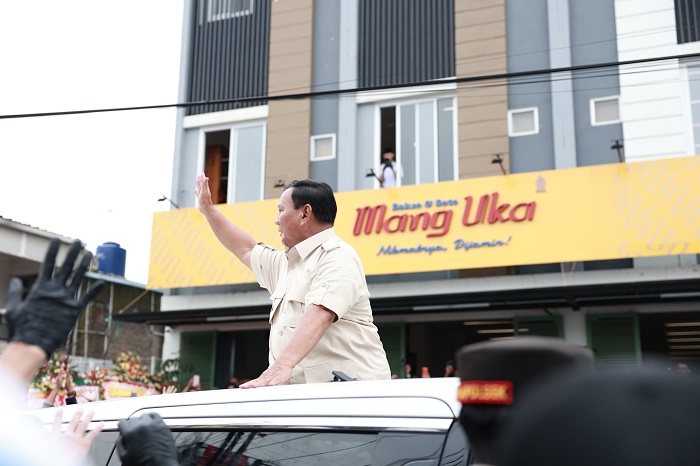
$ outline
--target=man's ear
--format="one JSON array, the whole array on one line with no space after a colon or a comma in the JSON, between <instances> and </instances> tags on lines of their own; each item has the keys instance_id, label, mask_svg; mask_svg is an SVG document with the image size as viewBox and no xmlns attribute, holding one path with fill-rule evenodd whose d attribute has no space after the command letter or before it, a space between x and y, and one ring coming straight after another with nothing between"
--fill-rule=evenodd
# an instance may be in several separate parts
<instances>
[{"instance_id":1,"label":"man's ear","mask_svg":"<svg viewBox=\"0 0 700 466\"><path fill-rule=\"evenodd\" d=\"M313 210L310 204L305 204L302 208L302 219L306 220L311 218L313 213Z\"/></svg>"}]
</instances>

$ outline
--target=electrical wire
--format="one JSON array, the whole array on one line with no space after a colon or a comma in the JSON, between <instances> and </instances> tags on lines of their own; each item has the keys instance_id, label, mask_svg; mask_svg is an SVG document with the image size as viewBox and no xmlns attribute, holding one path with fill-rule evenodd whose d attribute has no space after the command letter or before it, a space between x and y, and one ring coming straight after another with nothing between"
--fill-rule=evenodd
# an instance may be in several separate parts
<instances>
[{"instance_id":1,"label":"electrical wire","mask_svg":"<svg viewBox=\"0 0 700 466\"><path fill-rule=\"evenodd\" d=\"M400 90L404 93L407 89L419 87L454 84L458 86L473 83L503 80L502 86L510 84L531 84L535 82L520 83L517 79L549 75L551 80L553 75L645 64L659 64L660 62L693 59L700 58L700 53L692 53L658 57L643 58L630 60L555 68L542 69L485 75L438 79L395 85L372 86L368 87L294 93L200 101L170 104L76 110L70 111L43 112L20 114L0 115L0 120L71 115L171 108L187 108L199 106L207 106L223 104L239 104L260 101L273 101L296 100L364 93L368 92ZM563 79L571 79L569 75ZM651 69L643 72L651 72Z\"/></svg>"}]
</instances>

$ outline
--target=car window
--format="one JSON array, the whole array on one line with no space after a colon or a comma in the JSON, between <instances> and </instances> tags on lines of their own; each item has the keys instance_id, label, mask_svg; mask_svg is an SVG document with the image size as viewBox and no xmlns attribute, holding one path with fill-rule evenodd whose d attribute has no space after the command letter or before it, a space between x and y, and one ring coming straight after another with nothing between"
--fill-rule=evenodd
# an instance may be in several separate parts
<instances>
[{"instance_id":1,"label":"car window","mask_svg":"<svg viewBox=\"0 0 700 466\"><path fill-rule=\"evenodd\" d=\"M445 434L428 432L413 433L403 432L351 432L229 431L215 431L193 430L175 432L174 436L180 465L224 465L241 466L246 465L267 466L315 465L354 466L363 465L374 466L419 464L423 466L438 465Z\"/></svg>"},{"instance_id":2,"label":"car window","mask_svg":"<svg viewBox=\"0 0 700 466\"><path fill-rule=\"evenodd\" d=\"M440 465L460 466L464 466L468 464L469 454L469 449L465 433L458 421L455 421L451 427L445 443L445 447Z\"/></svg>"},{"instance_id":3,"label":"car window","mask_svg":"<svg viewBox=\"0 0 700 466\"><path fill-rule=\"evenodd\" d=\"M97 466L107 465L114 448L120 432L117 431L102 431L93 442L86 458L86 463ZM109 464L122 464L118 461L118 456L115 451L113 456L117 459L115 463L114 458Z\"/></svg>"}]
</instances>

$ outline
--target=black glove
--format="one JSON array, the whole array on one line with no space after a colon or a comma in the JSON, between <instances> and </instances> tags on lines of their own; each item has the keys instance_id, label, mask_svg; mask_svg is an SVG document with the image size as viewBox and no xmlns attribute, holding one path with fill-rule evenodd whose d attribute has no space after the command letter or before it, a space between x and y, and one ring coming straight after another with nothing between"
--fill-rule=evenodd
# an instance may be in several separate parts
<instances>
[{"instance_id":1,"label":"black glove","mask_svg":"<svg viewBox=\"0 0 700 466\"><path fill-rule=\"evenodd\" d=\"M171 432L158 413L147 413L139 417L121 421L117 424L121 434L117 442L117 451L123 466L178 466L177 454Z\"/></svg>"},{"instance_id":2,"label":"black glove","mask_svg":"<svg viewBox=\"0 0 700 466\"><path fill-rule=\"evenodd\" d=\"M92 255L87 250L75 272L74 264L81 249L81 243L78 239L72 243L59 273L54 277L55 260L60 244L59 239L53 239L50 245L38 277L26 297L22 302L22 282L17 277L11 280L8 292L6 317L10 325L10 341L18 341L41 347L49 357L54 351L65 343L81 312L97 293L104 283L98 280L78 301L75 295L90 264Z\"/></svg>"}]
</instances>

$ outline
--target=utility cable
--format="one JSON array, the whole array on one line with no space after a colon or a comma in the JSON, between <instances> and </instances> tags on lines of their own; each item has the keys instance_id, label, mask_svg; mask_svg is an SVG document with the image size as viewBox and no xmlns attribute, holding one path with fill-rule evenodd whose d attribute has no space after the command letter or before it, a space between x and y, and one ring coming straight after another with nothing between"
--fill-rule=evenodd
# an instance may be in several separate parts
<instances>
[{"instance_id":1,"label":"utility cable","mask_svg":"<svg viewBox=\"0 0 700 466\"><path fill-rule=\"evenodd\" d=\"M676 55L583 65L495 74L429 80L398 85L387 85L358 88L343 89L248 97L200 101L183 103L97 109L20 114L0 115L0 120L26 118L56 116L112 112L172 108L186 108L200 106L211 105L245 103L260 101L273 101L296 100L336 95L350 94L434 85L459 84L498 80L505 80L524 77L568 73L585 70L591 70L673 60L680 60L700 58L700 53L689 53Z\"/></svg>"}]
</instances>

